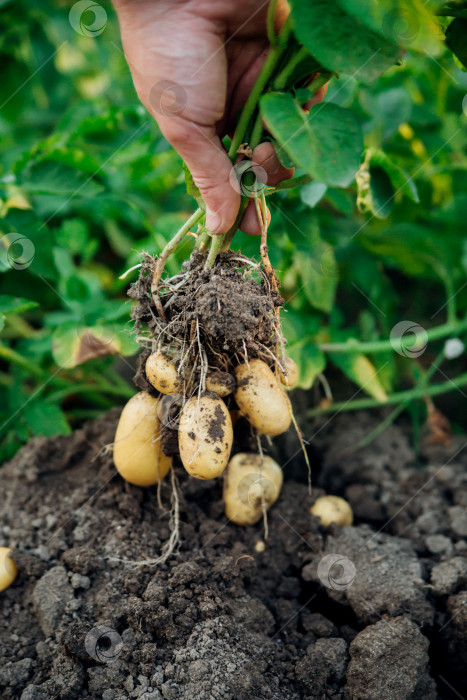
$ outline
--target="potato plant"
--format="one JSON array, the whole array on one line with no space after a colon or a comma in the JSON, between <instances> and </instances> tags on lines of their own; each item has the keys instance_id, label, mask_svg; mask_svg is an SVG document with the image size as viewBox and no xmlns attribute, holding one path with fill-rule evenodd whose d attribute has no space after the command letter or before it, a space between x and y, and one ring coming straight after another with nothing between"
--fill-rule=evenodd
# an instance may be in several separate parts
<instances>
[{"instance_id":1,"label":"potato plant","mask_svg":"<svg viewBox=\"0 0 467 700\"><path fill-rule=\"evenodd\" d=\"M274 1L270 4L268 24L271 47L266 62L240 114L234 134L224 138L239 184L242 199L236 223L225 235L212 236L206 227L204 206L198 189L185 165L187 191L194 196L199 206L156 257L146 254L140 267L139 279L131 286L130 295L137 302L132 312L138 341L142 348L136 384L157 403L164 394L170 402L170 409L152 438L167 459L177 456L190 475L200 479L216 478L226 471L226 514L238 523L253 524L278 497L281 480L275 477L278 466L263 454L262 436L278 436L294 424L302 440L284 385L291 387L300 379L294 359L288 357L280 312L283 302L276 274L269 257L267 197L274 192L318 183L325 188L346 188L357 178L359 205L376 211L374 198L378 196L377 172L410 198L418 196L410 180L397 165L370 147L363 155L363 132L353 112L331 101L303 109L318 88L332 81L345 84L346 75L358 72L362 81L370 83L400 62L404 44L393 28L398 8L383 8L375 3L352 4L316 3L292 0L290 17L277 35L273 28ZM261 142L272 141L282 163L299 171L294 177L272 188L258 178L250 156ZM341 362L337 344L329 344L330 353L337 355L336 364L355 377L379 403L387 401L387 394L369 358L358 352ZM260 262L230 248L243 213L252 199L262 232L258 248ZM325 525L335 521L348 525L352 518L339 499L328 497L313 506ZM436 26L429 8L412 4L420 25L415 48L436 41ZM242 417L237 430L250 430L260 454L230 455L235 448L232 415ZM173 274L164 274L166 262L190 233L196 240L189 259ZM268 476L254 484L258 493L253 504L241 498L238 479L249 472L254 480L258 472ZM139 450L138 428L127 436L133 456ZM122 430L120 423L114 444L118 453ZM239 513L239 501L244 502L244 513ZM325 247L320 265L326 265Z\"/></svg>"},{"instance_id":2,"label":"potato plant","mask_svg":"<svg viewBox=\"0 0 467 700\"><path fill-rule=\"evenodd\" d=\"M404 411L412 421L415 445L433 400L444 410L455 430L466 421L453 400L467 384L462 348L467 326L467 303L464 223L466 215L465 120L465 2L410 1L301 3L297 0L281 36L271 35L272 50L260 82L238 120L236 132L223 140L239 172L245 168L239 187L256 205L261 217L267 201L272 217L266 235L270 260L280 282L279 294L284 301L280 327L273 316L279 306L267 312L288 345L277 350L269 335L261 338L263 357L247 345L248 359L262 359L276 377L291 357L299 369L296 386L309 391L310 418L333 412L394 405L381 429ZM0 52L3 67L0 178L0 460L8 459L32 436L66 434L86 420L128 400L134 393L126 360L138 347L128 321L131 301L124 298L130 277L119 279L123 271L139 263L140 250L151 254L144 271L153 277L156 253L160 262L152 312L161 324L158 298L168 321L183 310L176 298L166 308L194 245L204 267L241 274L262 289L274 280L258 239L235 232L213 242L205 226L202 206L192 213L197 190L187 173L189 195L185 192L181 163L136 98L119 44L117 23L110 4L103 0L108 19L104 31L95 38L79 35L68 21L69 8L55 0L8 2L0 9ZM283 163L296 165L294 179L271 188L248 174L248 147L266 140L274 142ZM234 407L235 369L245 354L242 347L229 369L207 366L204 388ZM182 410L183 401L192 397L178 393L162 394L157 408L161 424ZM160 342L144 320L139 334L144 353L156 352ZM305 113L301 108L316 88L328 81L327 101ZM415 332L406 339L390 339L391 330L403 318L417 321ZM160 350L179 366L178 350L161 341ZM228 409L235 431L244 430L238 408ZM210 335L218 333L207 309L203 317ZM245 299L233 306L251 309ZM158 397L156 388L138 387ZM242 260L225 259L236 251ZM28 244L22 251L17 234Z\"/></svg>"}]
</instances>

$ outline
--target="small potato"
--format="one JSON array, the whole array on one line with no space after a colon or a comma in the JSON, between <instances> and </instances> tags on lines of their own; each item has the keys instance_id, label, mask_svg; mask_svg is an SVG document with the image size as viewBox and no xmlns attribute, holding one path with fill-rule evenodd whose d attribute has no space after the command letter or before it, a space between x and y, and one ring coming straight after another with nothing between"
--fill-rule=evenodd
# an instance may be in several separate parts
<instances>
[{"instance_id":1,"label":"small potato","mask_svg":"<svg viewBox=\"0 0 467 700\"><path fill-rule=\"evenodd\" d=\"M225 397L232 393L235 389L235 379L233 375L227 372L220 371L216 371L208 374L206 378L206 390L217 394L221 397Z\"/></svg>"},{"instance_id":2,"label":"small potato","mask_svg":"<svg viewBox=\"0 0 467 700\"><path fill-rule=\"evenodd\" d=\"M348 526L352 525L353 519L353 512L348 502L342 498L337 496L328 495L328 496L319 497L311 507L310 512L315 516L320 518L322 525L327 526L333 523L342 526Z\"/></svg>"},{"instance_id":3,"label":"small potato","mask_svg":"<svg viewBox=\"0 0 467 700\"><path fill-rule=\"evenodd\" d=\"M154 352L147 358L145 366L146 377L150 384L163 394L169 394L176 393L180 386L180 380L175 366L169 358L161 352Z\"/></svg>"},{"instance_id":4,"label":"small potato","mask_svg":"<svg viewBox=\"0 0 467 700\"><path fill-rule=\"evenodd\" d=\"M285 432L291 424L292 416L288 398L268 366L262 360L252 359L248 364L240 364L234 369L237 381L237 389L234 395L237 403L243 414L255 428L264 434L274 436Z\"/></svg>"},{"instance_id":5,"label":"small potato","mask_svg":"<svg viewBox=\"0 0 467 700\"><path fill-rule=\"evenodd\" d=\"M297 383L298 379L298 369L296 364L294 360L289 357L285 357L282 363L284 368L285 372L280 371L280 379L281 383L289 388L291 388Z\"/></svg>"},{"instance_id":6,"label":"small potato","mask_svg":"<svg viewBox=\"0 0 467 700\"><path fill-rule=\"evenodd\" d=\"M283 479L283 473L278 464L269 456L262 457L254 453L238 453L230 460L225 474L223 494L225 505L225 514L230 520L239 525L251 525L259 521L262 516L262 506L263 500L267 510L277 499L281 490Z\"/></svg>"},{"instance_id":7,"label":"small potato","mask_svg":"<svg viewBox=\"0 0 467 700\"><path fill-rule=\"evenodd\" d=\"M14 582L18 572L17 567L11 555L11 549L7 547L0 547L0 592L6 589Z\"/></svg>"},{"instance_id":8,"label":"small potato","mask_svg":"<svg viewBox=\"0 0 467 700\"><path fill-rule=\"evenodd\" d=\"M196 478L205 480L215 478L223 472L229 460L233 439L233 431L231 418L228 410L223 401L215 394L206 393L199 398L195 396L189 399L183 407L180 417L178 441L181 460L188 473Z\"/></svg>"},{"instance_id":9,"label":"small potato","mask_svg":"<svg viewBox=\"0 0 467 700\"><path fill-rule=\"evenodd\" d=\"M165 476L171 467L172 459L168 457L162 452L160 438L160 422L158 416L158 409L159 399L154 398L145 392L140 392L129 400L122 412L116 431L113 457L115 466L123 478L133 484L140 486L150 486L155 484Z\"/></svg>"}]
</instances>

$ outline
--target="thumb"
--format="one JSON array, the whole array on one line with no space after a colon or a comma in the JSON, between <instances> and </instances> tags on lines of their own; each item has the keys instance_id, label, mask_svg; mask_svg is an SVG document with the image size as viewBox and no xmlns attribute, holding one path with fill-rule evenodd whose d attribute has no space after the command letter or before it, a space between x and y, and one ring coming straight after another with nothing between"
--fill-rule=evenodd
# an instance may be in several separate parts
<instances>
[{"instance_id":1,"label":"thumb","mask_svg":"<svg viewBox=\"0 0 467 700\"><path fill-rule=\"evenodd\" d=\"M213 235L224 233L233 226L240 206L240 195L235 186L236 180L232 165L228 156L215 132L214 126L203 126L174 115L169 118L161 118L159 114L159 125L163 134L185 161L200 192L206 205L206 226Z\"/></svg>"}]
</instances>

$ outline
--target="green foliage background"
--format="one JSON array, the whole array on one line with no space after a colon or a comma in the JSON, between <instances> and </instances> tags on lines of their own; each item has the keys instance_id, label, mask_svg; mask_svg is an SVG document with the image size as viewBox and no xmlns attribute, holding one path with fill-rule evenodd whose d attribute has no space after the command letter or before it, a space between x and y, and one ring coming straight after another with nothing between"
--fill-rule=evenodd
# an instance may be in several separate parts
<instances>
[{"instance_id":1,"label":"green foliage background","mask_svg":"<svg viewBox=\"0 0 467 700\"><path fill-rule=\"evenodd\" d=\"M0 90L0 236L19 233L34 243L34 258L24 269L13 269L4 253L0 258L0 313L4 313L0 344L0 433L2 440L0 459L8 458L30 435L66 433L79 422L127 399L133 392L112 355L76 364L76 348L88 328L111 351L125 357L136 351L129 320L130 303L125 293L136 272L121 281L118 276L138 262L141 250L156 254L196 207L186 192L182 164L136 96L122 51L115 13L109 3L101 3L108 14L104 32L92 38L78 34L67 19L71 4L57 0L0 3L0 55L3 69ZM301 387L309 389L323 370L337 398L351 399L369 394L376 400L419 382L449 337L465 337L467 302L467 248L465 230L467 219L467 73L451 52L416 29L411 39L409 23L402 62L371 83L343 74L329 85L326 110L349 106L364 133L365 158L357 180L340 190L316 180L299 189L279 191L268 199L272 217L269 235L271 260L278 272L286 302L283 320L290 353L299 362ZM393 325L407 319L427 329L450 323L453 329L416 360L395 354L388 341ZM465 355L430 372L436 382L452 381L457 402L464 401L462 378L465 368ZM386 342L382 352L333 351L333 344L349 341L359 343ZM259 259L258 240L237 233L233 247ZM168 263L168 272L175 273L193 245L189 236ZM465 418L454 407L449 418L465 429ZM342 384L345 375L354 384Z\"/></svg>"}]
</instances>

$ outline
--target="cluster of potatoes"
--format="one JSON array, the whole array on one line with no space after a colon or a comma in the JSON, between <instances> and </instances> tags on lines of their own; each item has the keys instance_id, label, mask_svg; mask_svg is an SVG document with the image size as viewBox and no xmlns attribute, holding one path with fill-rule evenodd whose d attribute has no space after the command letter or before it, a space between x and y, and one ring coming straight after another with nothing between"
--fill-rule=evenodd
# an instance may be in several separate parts
<instances>
[{"instance_id":1,"label":"cluster of potatoes","mask_svg":"<svg viewBox=\"0 0 467 700\"><path fill-rule=\"evenodd\" d=\"M291 387L297 382L297 369L294 362L288 358L278 378L266 363L260 359L254 359L236 366L233 374L221 371L208 372L205 381L205 391L200 394L184 399L178 422L178 444L181 461L189 474L198 479L213 479L225 473L224 499L227 517L239 524L251 524L259 520L264 509L272 505L278 498L282 484L282 470L270 457L249 453L240 453L230 459L233 440L233 421L240 412L260 434L275 436L287 431L292 421L292 411L289 399L281 384ZM146 378L161 395L156 398L146 392L141 392L132 397L123 410L116 432L114 444L114 463L119 472L127 481L140 486L154 485L166 475L172 465L172 458L164 454L161 445L162 419L164 397L172 397L176 402L183 393L183 384L174 362L166 355L159 351L149 355L145 366ZM238 409L229 411L224 399L232 394Z\"/></svg>"}]
</instances>

